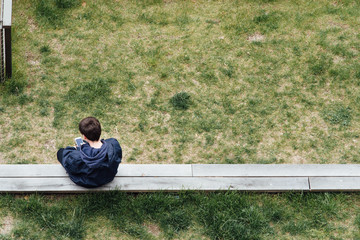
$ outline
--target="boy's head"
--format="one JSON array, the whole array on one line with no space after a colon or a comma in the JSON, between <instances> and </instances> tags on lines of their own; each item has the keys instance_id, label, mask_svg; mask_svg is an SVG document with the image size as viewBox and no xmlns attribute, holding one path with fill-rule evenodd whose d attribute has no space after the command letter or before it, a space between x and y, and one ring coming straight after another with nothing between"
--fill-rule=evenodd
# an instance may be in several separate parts
<instances>
[{"instance_id":1,"label":"boy's head","mask_svg":"<svg viewBox=\"0 0 360 240\"><path fill-rule=\"evenodd\" d=\"M97 141L100 139L101 131L101 127L100 123L96 118L92 117L88 117L83 119L82 119L79 124L79 129L80 133L84 135L87 139L93 141Z\"/></svg>"}]
</instances>

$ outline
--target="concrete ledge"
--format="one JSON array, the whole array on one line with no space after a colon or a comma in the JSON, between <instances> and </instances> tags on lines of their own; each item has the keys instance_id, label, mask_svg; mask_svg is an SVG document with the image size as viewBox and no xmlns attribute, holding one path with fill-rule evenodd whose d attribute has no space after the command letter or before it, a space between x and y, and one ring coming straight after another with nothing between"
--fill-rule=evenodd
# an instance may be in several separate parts
<instances>
[{"instance_id":1,"label":"concrete ledge","mask_svg":"<svg viewBox=\"0 0 360 240\"><path fill-rule=\"evenodd\" d=\"M332 164L328 165L319 165L315 164L305 165L274 164L270 165L262 164L120 164L118 173L113 182L95 189L88 189L77 186L71 181L62 166L58 164L54 165L38 164L40 165L0 165L0 192L18 193L25 192L46 192L57 193L86 192L116 190L134 192L169 191L191 190L210 191L224 191L228 190L249 191L272 192L295 191L360 191L360 165L349 164L345 165Z\"/></svg>"}]
</instances>

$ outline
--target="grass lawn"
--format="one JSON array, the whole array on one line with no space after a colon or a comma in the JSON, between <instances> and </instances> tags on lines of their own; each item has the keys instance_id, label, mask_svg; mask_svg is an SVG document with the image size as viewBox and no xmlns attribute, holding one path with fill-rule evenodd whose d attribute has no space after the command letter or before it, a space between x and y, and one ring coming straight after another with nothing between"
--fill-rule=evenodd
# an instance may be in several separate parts
<instances>
[{"instance_id":1,"label":"grass lawn","mask_svg":"<svg viewBox=\"0 0 360 240\"><path fill-rule=\"evenodd\" d=\"M77 123L90 114L100 119L104 129L103 138L116 137L124 147L124 163L359 163L360 153L357 149L360 133L360 61L359 1L162 1L158 0L130 1L99 1L41 0L14 0L13 15L13 46L14 78L1 86L0 111L0 163L56 163L55 153L58 148L73 144L73 139L78 136Z\"/></svg>"},{"instance_id":2,"label":"grass lawn","mask_svg":"<svg viewBox=\"0 0 360 240\"><path fill-rule=\"evenodd\" d=\"M73 139L79 136L77 125L81 119L90 115L97 117L103 125L103 138L116 137L125 151L123 163L360 163L360 117L360 0L327 1L283 0L222 0L217 1L193 0L112 0L106 1L84 0L13 0L13 78L0 85L0 163L57 163L56 152L58 148L73 144ZM41 196L35 195L0 195L0 239L70 239L274 239L360 239L359 194L259 194L227 193L140 194L105 193L92 195Z\"/></svg>"},{"instance_id":3,"label":"grass lawn","mask_svg":"<svg viewBox=\"0 0 360 240\"><path fill-rule=\"evenodd\" d=\"M42 196L40 195L0 196L0 240L21 239L126 239L222 239L275 239L360 239L360 213L358 207L360 203L360 194L304 194L296 193L276 194L224 193L202 193L184 192L177 194L156 193L135 195L116 192L109 192L98 194L70 195L63 196L53 195Z\"/></svg>"}]
</instances>

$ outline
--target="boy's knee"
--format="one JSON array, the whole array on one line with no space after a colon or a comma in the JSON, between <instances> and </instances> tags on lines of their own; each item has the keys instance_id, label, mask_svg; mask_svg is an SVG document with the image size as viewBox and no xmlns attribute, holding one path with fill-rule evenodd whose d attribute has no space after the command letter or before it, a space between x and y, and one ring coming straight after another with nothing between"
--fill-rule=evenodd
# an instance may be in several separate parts
<instances>
[{"instance_id":1,"label":"boy's knee","mask_svg":"<svg viewBox=\"0 0 360 240\"><path fill-rule=\"evenodd\" d=\"M62 164L63 154L64 148L60 148L57 153L57 157L58 161Z\"/></svg>"}]
</instances>

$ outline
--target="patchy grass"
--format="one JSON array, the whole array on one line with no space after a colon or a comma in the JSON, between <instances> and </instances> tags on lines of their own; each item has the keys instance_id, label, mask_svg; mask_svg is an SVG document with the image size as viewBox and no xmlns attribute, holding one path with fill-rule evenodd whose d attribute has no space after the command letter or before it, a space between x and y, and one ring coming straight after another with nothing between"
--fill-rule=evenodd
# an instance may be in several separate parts
<instances>
[{"instance_id":1,"label":"patchy grass","mask_svg":"<svg viewBox=\"0 0 360 240\"><path fill-rule=\"evenodd\" d=\"M143 163L354 163L360 162L360 155L355 149L359 140L359 91L359 35L357 25L360 12L358 1L335 2L319 1L221 1L107 1L100 4L96 1L40 0L20 0L13 12L13 47L14 77L0 86L1 162L56 163L55 154L57 148L73 144L73 138L79 135L76 125L83 117L91 115L98 117L104 126L103 138L113 137L118 138L125 151L124 162Z\"/></svg>"},{"instance_id":2,"label":"patchy grass","mask_svg":"<svg viewBox=\"0 0 360 240\"><path fill-rule=\"evenodd\" d=\"M13 12L13 40L14 78L1 85L0 122L3 136L0 140L2 161L10 163L19 162L56 163L55 154L57 148L72 144L74 137L78 136L77 122L85 116L92 115L99 118L104 128L103 138L116 137L125 149L124 162L145 163L355 163L360 161L360 155L355 150L359 137L359 34L356 27L360 12L358 0L334 3L326 1L309 2L305 1L233 1L211 2L195 1L113 1L101 3L94 1L66 1L20 0ZM337 144L331 142L336 138Z\"/></svg>"}]
</instances>

